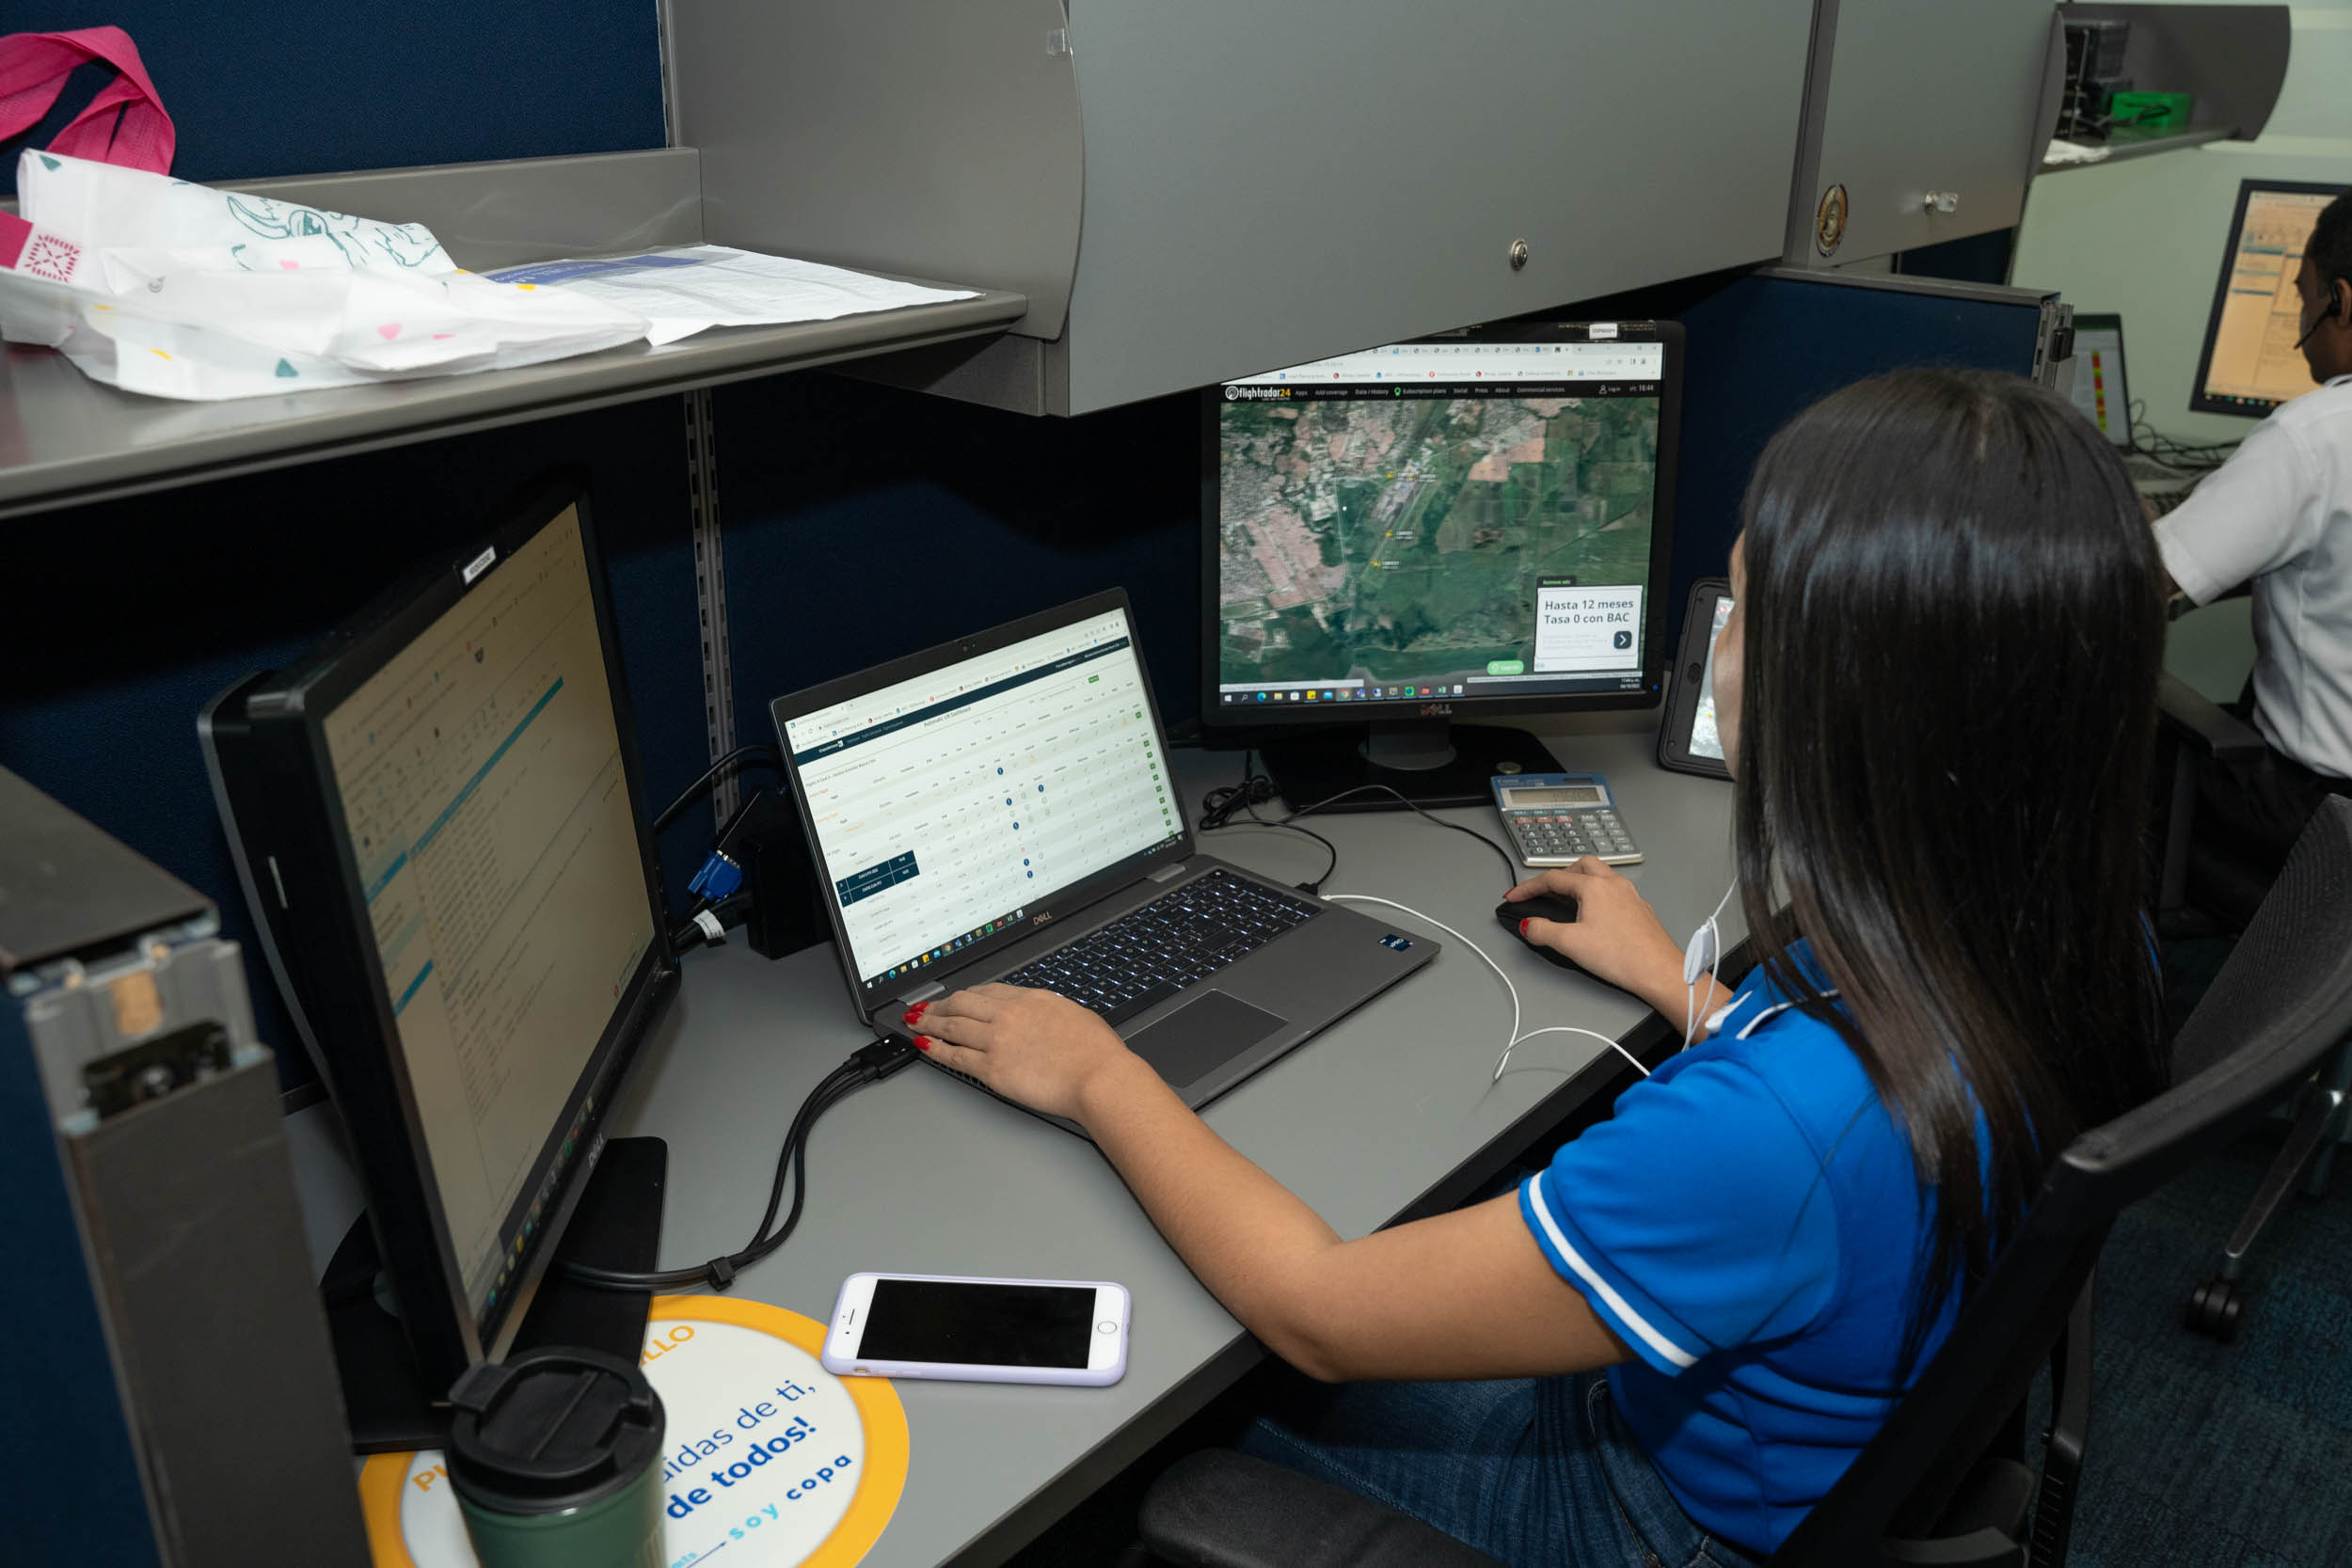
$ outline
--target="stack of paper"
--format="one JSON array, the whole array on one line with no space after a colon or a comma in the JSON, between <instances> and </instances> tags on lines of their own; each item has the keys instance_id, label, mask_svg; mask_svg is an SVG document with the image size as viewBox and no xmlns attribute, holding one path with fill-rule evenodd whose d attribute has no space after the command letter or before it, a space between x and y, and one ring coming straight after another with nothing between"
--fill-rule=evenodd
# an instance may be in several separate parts
<instances>
[{"instance_id":1,"label":"stack of paper","mask_svg":"<svg viewBox=\"0 0 2352 1568\"><path fill-rule=\"evenodd\" d=\"M552 287L616 306L651 322L648 341L660 346L714 326L773 325L829 320L847 315L975 297L977 291L934 289L815 263L754 253L721 245L693 245L611 259L559 261L504 269L486 275L499 283Z\"/></svg>"}]
</instances>

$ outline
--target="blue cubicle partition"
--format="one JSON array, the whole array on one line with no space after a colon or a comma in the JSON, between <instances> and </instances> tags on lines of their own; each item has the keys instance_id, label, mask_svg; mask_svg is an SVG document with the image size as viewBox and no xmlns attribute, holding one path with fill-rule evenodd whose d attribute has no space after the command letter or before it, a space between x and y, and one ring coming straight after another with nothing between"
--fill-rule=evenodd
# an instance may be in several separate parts
<instances>
[{"instance_id":1,"label":"blue cubicle partition","mask_svg":"<svg viewBox=\"0 0 2352 1568\"><path fill-rule=\"evenodd\" d=\"M229 935L247 944L258 1022L291 1088L312 1079L259 956L206 782L193 723L201 705L239 676L289 659L394 578L472 533L488 507L527 477L556 464L586 463L610 572L648 791L656 809L707 764L681 406L671 395L636 404L14 520L4 533L8 578L42 614L0 616L0 762L212 896ZM1195 409L1189 398L1162 400L1073 421L1036 420L812 372L719 390L718 457L739 738L772 738L768 699L898 654L1123 581L1136 598L1148 659L1171 722L1196 710L1198 546ZM666 834L661 858L668 887L680 894L708 847L709 816L695 811Z\"/></svg>"},{"instance_id":2,"label":"blue cubicle partition","mask_svg":"<svg viewBox=\"0 0 2352 1568\"><path fill-rule=\"evenodd\" d=\"M0 760L218 900L231 935L251 936L193 739L193 714L235 676L285 660L396 573L464 536L497 496L542 467L590 463L651 795L660 801L707 761L680 408L667 397L624 407L25 519L8 525L11 578L35 585L52 613L0 623ZM737 384L715 394L739 736L765 738L771 696L1117 582L1130 587L1162 706L1172 722L1197 707L1197 434L1189 397L1164 399L1068 421L1026 418L818 373ZM1885 368L1926 363L2028 371L2041 328L2039 307L2018 293L1926 293L1770 275L1720 277L1564 309L1570 316L1662 315L1684 321L1690 333L1673 615L1696 578L1724 570L1748 471L1772 430L1822 393ZM700 860L707 817L691 813L668 835L661 860L671 888L681 888ZM265 1038L291 1044L283 1014L257 968L256 1005ZM280 1054L291 1086L311 1075L291 1050Z\"/></svg>"},{"instance_id":3,"label":"blue cubicle partition","mask_svg":"<svg viewBox=\"0 0 2352 1568\"><path fill-rule=\"evenodd\" d=\"M1883 275L1802 274L1773 270L1717 275L1576 306L1565 313L1571 319L1674 319L1687 327L1686 375L1670 613L1671 637L1677 639L1690 587L1698 578L1724 574L1739 526L1740 503L1754 464L1773 433L1803 409L1834 390L1884 371L1923 366L1982 369L2031 375L2044 327L2040 295L2032 291Z\"/></svg>"},{"instance_id":4,"label":"blue cubicle partition","mask_svg":"<svg viewBox=\"0 0 2352 1568\"><path fill-rule=\"evenodd\" d=\"M666 142L657 0L573 0L547 6L468 6L442 0L387 6L351 3L291 6L261 0L199 5L184 0L22 0L9 6L0 31L56 32L112 24L130 33L178 133L174 175L199 182L656 148ZM112 77L103 67L77 70L57 105L29 137L0 146L0 196L13 196L17 148L42 145Z\"/></svg>"}]
</instances>

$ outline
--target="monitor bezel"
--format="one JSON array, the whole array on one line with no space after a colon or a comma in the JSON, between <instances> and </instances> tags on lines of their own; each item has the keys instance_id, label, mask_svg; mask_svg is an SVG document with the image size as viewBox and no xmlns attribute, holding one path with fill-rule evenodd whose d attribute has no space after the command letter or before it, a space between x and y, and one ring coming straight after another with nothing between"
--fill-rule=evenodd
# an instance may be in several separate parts
<instances>
[{"instance_id":1,"label":"monitor bezel","mask_svg":"<svg viewBox=\"0 0 2352 1568\"><path fill-rule=\"evenodd\" d=\"M2101 432L2104 437L2120 451L2131 449L2135 444L2131 427L2129 355L2122 316L2113 312L2076 312L2072 320L2072 327L2076 336L2076 356L2080 354L2079 338L2086 331L2112 331L2115 337L2120 381L2123 390L2124 439L2118 441L2110 432ZM2077 374L2081 373L2081 366L2077 363Z\"/></svg>"},{"instance_id":2,"label":"monitor bezel","mask_svg":"<svg viewBox=\"0 0 2352 1568\"><path fill-rule=\"evenodd\" d=\"M332 930L313 932L310 943L328 942L341 961L330 984L364 991L368 1008L331 1024L310 1006L322 1068L367 1194L370 1217L428 1394L436 1399L466 1366L501 1354L527 1315L554 1248L595 1165L604 1129L644 1029L674 990L677 968L669 935L609 584L584 481L569 472L535 483L469 543L406 576L246 699L249 721L285 734L301 784L290 796L309 804L310 868L300 874L334 906ZM547 1178L568 1125L592 1095L596 1103L580 1129L578 1153L549 1212L523 1244L518 1270L503 1299L477 1313L465 1288L466 1260L455 1255L394 1015L390 987L373 950L362 878L336 784L325 727L327 716L437 620L494 581L517 549L569 509L576 507L653 936L626 982L524 1184L520 1203ZM486 550L491 565L469 573ZM515 1210L501 1217L501 1237Z\"/></svg>"},{"instance_id":3,"label":"monitor bezel","mask_svg":"<svg viewBox=\"0 0 2352 1568\"><path fill-rule=\"evenodd\" d=\"M1199 851L1190 815L1179 807L1177 838L1132 855L1057 891L1048 891L1022 921L962 947L952 963L869 985L858 972L841 905L832 891L834 877L815 829L805 784L785 726L789 721L876 690L1116 610L1123 616L1147 700L1147 710L1165 758L1170 750L1131 602L1123 588L1113 588L771 700L770 709L786 774L804 831L820 904L825 908L836 959L861 1021L870 1021L896 999L932 988L940 975L952 974L1004 949L1166 864L1182 863Z\"/></svg>"},{"instance_id":4,"label":"monitor bezel","mask_svg":"<svg viewBox=\"0 0 2352 1568\"><path fill-rule=\"evenodd\" d=\"M1474 695L1360 700L1330 705L1285 705L1279 721L1221 703L1219 589L1221 499L1219 424L1223 382L1204 388L1200 396L1201 573L1200 721L1204 729L1226 734L1364 723L1403 719L1474 719L1510 714L1640 709L1659 705L1673 651L1665 647L1666 600L1671 584L1685 333L1679 322L1651 320L1501 322L1395 341L1401 344L1590 341L1594 326L1614 327L1620 341L1657 341L1664 346L1660 392L1658 451L1650 558L1644 615L1642 684L1637 689L1603 692L1549 692L1521 696Z\"/></svg>"},{"instance_id":5,"label":"monitor bezel","mask_svg":"<svg viewBox=\"0 0 2352 1568\"><path fill-rule=\"evenodd\" d=\"M2338 195L2347 188L2344 184L2250 178L2241 180L2233 210L2191 388L2190 412L2262 420L2282 404L2277 400L2230 399L2209 394L2205 388L2245 218L2252 196L2257 193Z\"/></svg>"}]
</instances>

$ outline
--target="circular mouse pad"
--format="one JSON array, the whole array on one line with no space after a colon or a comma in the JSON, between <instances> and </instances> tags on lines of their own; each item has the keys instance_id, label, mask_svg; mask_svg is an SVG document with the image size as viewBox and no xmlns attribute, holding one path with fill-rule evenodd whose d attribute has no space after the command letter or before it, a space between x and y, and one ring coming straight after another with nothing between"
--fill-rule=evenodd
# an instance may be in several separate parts
<instances>
[{"instance_id":1,"label":"circular mouse pad","mask_svg":"<svg viewBox=\"0 0 2352 1568\"><path fill-rule=\"evenodd\" d=\"M824 1325L783 1308L722 1296L657 1296L652 1305L640 1365L664 1404L664 1562L683 1568L727 1547L729 1568L850 1568L865 1556L896 1512L909 1465L909 1436L902 1405L886 1379L839 1379L819 1365ZM358 1484L375 1568L475 1568L476 1561L438 1450L373 1455L363 1467Z\"/></svg>"}]
</instances>

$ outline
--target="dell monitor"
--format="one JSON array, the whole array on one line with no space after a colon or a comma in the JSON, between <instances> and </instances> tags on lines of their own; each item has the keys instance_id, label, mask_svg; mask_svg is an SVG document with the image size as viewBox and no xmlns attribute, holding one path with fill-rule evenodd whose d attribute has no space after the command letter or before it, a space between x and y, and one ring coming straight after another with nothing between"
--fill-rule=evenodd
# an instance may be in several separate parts
<instances>
[{"instance_id":1,"label":"dell monitor","mask_svg":"<svg viewBox=\"0 0 2352 1568\"><path fill-rule=\"evenodd\" d=\"M266 955L341 1116L363 1184L376 1245L425 1397L437 1400L469 1363L500 1356L512 1339L601 1148L603 1126L640 1036L675 987L616 641L584 495L558 483L517 506L498 530L384 596L293 667L243 680L208 707L199 724L221 814ZM379 1447L371 1411L352 1411L361 1445Z\"/></svg>"},{"instance_id":2,"label":"dell monitor","mask_svg":"<svg viewBox=\"0 0 2352 1568\"><path fill-rule=\"evenodd\" d=\"M2296 277L2317 214L2344 189L2338 185L2248 180L2242 181L2200 356L2190 406L2196 412L2260 417L2317 386L2297 344L2302 330Z\"/></svg>"},{"instance_id":3,"label":"dell monitor","mask_svg":"<svg viewBox=\"0 0 2352 1568\"><path fill-rule=\"evenodd\" d=\"M1334 809L1486 802L1497 772L1549 772L1555 761L1524 731L1462 721L1518 714L1655 705L1671 651L1663 644L1683 339L1673 323L1512 323L1396 343L1227 382L1204 395L1204 726L1240 741L1270 725L1303 733L1261 743L1270 772L1295 809L1372 784Z\"/></svg>"}]
</instances>

